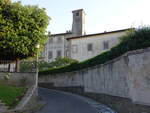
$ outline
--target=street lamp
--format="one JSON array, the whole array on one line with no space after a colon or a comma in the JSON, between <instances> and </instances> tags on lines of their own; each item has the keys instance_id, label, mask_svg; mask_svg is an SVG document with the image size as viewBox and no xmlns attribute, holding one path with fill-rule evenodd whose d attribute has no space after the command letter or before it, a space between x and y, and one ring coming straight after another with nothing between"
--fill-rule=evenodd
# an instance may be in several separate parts
<instances>
[{"instance_id":1,"label":"street lamp","mask_svg":"<svg viewBox=\"0 0 150 113\"><path fill-rule=\"evenodd\" d=\"M38 50L40 47L40 45L38 44L35 46L37 50L36 61L36 83L35 84L38 89L38 70L39 72L38 67L38 59L39 61L38 56ZM37 88L37 92L38 94L38 90Z\"/></svg>"}]
</instances>

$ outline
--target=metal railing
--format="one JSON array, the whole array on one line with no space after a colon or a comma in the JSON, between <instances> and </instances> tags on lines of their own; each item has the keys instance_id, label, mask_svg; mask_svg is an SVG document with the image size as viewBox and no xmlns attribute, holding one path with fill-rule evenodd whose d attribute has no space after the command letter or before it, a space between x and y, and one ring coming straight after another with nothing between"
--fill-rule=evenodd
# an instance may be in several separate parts
<instances>
[{"instance_id":1,"label":"metal railing","mask_svg":"<svg viewBox=\"0 0 150 113\"><path fill-rule=\"evenodd\" d=\"M36 72L36 66L37 66L35 61L34 63L30 61L19 61L19 63L18 63L14 61L6 60L1 60L0 58L0 72Z\"/></svg>"}]
</instances>

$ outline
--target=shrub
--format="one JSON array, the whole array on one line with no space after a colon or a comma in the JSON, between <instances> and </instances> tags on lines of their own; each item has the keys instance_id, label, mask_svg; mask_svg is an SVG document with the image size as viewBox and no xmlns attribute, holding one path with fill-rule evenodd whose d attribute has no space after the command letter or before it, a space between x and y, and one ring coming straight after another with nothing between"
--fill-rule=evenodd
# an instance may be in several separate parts
<instances>
[{"instance_id":1,"label":"shrub","mask_svg":"<svg viewBox=\"0 0 150 113\"><path fill-rule=\"evenodd\" d=\"M36 63L36 61L21 61L20 64L20 72L31 72L35 71Z\"/></svg>"},{"instance_id":2,"label":"shrub","mask_svg":"<svg viewBox=\"0 0 150 113\"><path fill-rule=\"evenodd\" d=\"M92 58L78 63L72 64L69 65L56 68L52 68L45 70L39 72L39 75L55 74L67 72L75 71L100 64L102 64L108 61L118 57L129 51L135 50L138 49L143 49L149 47L150 47L150 27L144 27L142 28L136 29L132 29L127 32L127 34L121 37L120 38L120 43L114 47L112 48L108 51L104 52L99 55L96 56Z\"/></svg>"},{"instance_id":3,"label":"shrub","mask_svg":"<svg viewBox=\"0 0 150 113\"><path fill-rule=\"evenodd\" d=\"M75 63L78 63L78 61L73 59L67 58L56 58L56 60L52 62L39 61L38 64L39 71L45 70L50 68L54 68L67 65ZM20 64L20 71L23 72L30 72L34 71L35 67L36 67L36 63L38 62L35 61L22 61Z\"/></svg>"}]
</instances>

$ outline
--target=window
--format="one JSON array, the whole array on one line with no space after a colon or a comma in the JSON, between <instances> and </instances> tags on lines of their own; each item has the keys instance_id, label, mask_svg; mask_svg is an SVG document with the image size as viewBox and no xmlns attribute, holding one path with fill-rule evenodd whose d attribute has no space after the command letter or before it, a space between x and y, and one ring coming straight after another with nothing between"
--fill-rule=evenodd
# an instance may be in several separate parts
<instances>
[{"instance_id":1,"label":"window","mask_svg":"<svg viewBox=\"0 0 150 113\"><path fill-rule=\"evenodd\" d=\"M93 51L93 47L92 43L91 43L87 45L87 50L89 51Z\"/></svg>"},{"instance_id":2,"label":"window","mask_svg":"<svg viewBox=\"0 0 150 113\"><path fill-rule=\"evenodd\" d=\"M49 44L53 43L53 38L49 38Z\"/></svg>"},{"instance_id":3,"label":"window","mask_svg":"<svg viewBox=\"0 0 150 113\"><path fill-rule=\"evenodd\" d=\"M52 51L49 51L48 54L48 59L52 59L53 55Z\"/></svg>"},{"instance_id":4,"label":"window","mask_svg":"<svg viewBox=\"0 0 150 113\"><path fill-rule=\"evenodd\" d=\"M60 49L59 51L58 49L57 53L57 57L61 57L62 55L60 54L62 54Z\"/></svg>"},{"instance_id":5,"label":"window","mask_svg":"<svg viewBox=\"0 0 150 113\"><path fill-rule=\"evenodd\" d=\"M62 42L62 38L60 37L58 38L57 39L57 43L61 43Z\"/></svg>"},{"instance_id":6,"label":"window","mask_svg":"<svg viewBox=\"0 0 150 113\"><path fill-rule=\"evenodd\" d=\"M109 49L109 42L108 41L104 41L103 44L104 50Z\"/></svg>"},{"instance_id":7,"label":"window","mask_svg":"<svg viewBox=\"0 0 150 113\"><path fill-rule=\"evenodd\" d=\"M78 13L77 11L76 16L79 16L79 12Z\"/></svg>"},{"instance_id":8,"label":"window","mask_svg":"<svg viewBox=\"0 0 150 113\"><path fill-rule=\"evenodd\" d=\"M77 53L77 45L72 45L72 53Z\"/></svg>"}]
</instances>

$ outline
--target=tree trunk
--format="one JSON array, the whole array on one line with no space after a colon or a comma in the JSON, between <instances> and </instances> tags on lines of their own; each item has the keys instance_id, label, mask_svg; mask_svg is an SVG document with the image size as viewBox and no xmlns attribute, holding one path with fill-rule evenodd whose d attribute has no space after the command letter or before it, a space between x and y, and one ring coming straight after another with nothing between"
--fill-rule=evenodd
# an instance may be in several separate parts
<instances>
[{"instance_id":1,"label":"tree trunk","mask_svg":"<svg viewBox=\"0 0 150 113\"><path fill-rule=\"evenodd\" d=\"M16 67L15 71L18 72L19 72L19 59L16 59Z\"/></svg>"},{"instance_id":2,"label":"tree trunk","mask_svg":"<svg viewBox=\"0 0 150 113\"><path fill-rule=\"evenodd\" d=\"M10 72L10 68L11 64L8 64L8 72Z\"/></svg>"}]
</instances>

